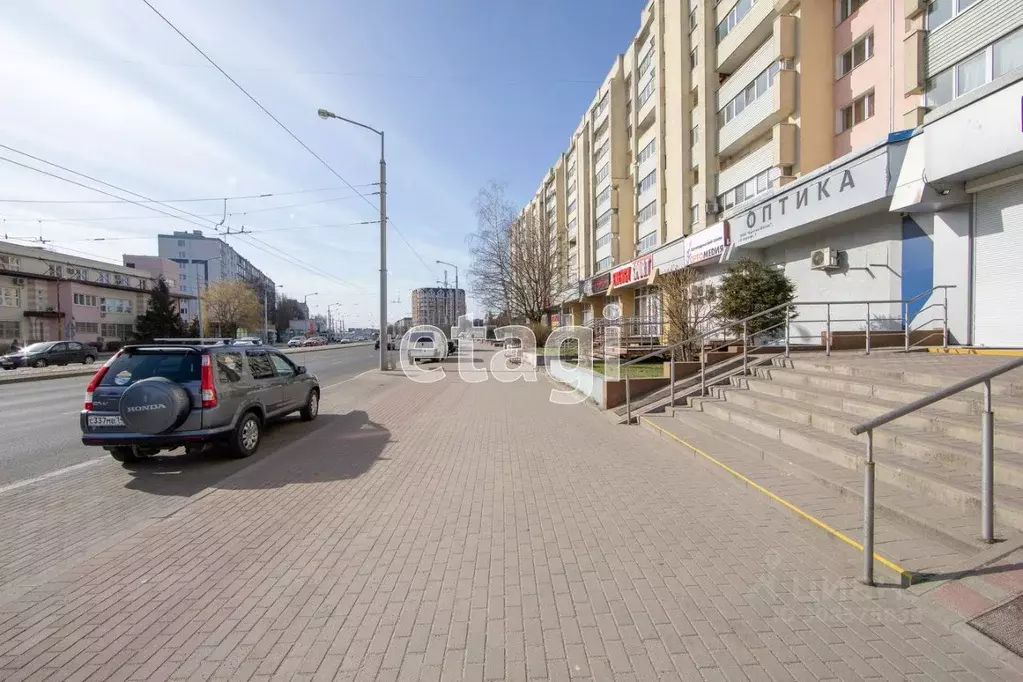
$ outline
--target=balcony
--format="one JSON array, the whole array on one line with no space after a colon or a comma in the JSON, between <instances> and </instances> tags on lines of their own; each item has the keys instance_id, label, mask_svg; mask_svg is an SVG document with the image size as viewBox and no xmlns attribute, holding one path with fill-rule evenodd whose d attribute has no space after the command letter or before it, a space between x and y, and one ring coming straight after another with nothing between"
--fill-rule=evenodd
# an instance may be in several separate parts
<instances>
[{"instance_id":1,"label":"balcony","mask_svg":"<svg viewBox=\"0 0 1023 682\"><path fill-rule=\"evenodd\" d=\"M717 44L717 71L724 73L732 73L760 45L772 34L774 17L778 14L779 6L786 4L780 0L738 0L738 2L728 4L723 2L718 5L717 17L719 24L727 19L729 14L733 8L750 7L745 14Z\"/></svg>"},{"instance_id":2,"label":"balcony","mask_svg":"<svg viewBox=\"0 0 1023 682\"><path fill-rule=\"evenodd\" d=\"M775 75L774 80L765 96L759 96L734 118L719 129L718 138L718 154L723 155L732 155L757 138L763 135L776 124L783 121L795 112L796 100L796 71L789 69L782 69Z\"/></svg>"}]
</instances>

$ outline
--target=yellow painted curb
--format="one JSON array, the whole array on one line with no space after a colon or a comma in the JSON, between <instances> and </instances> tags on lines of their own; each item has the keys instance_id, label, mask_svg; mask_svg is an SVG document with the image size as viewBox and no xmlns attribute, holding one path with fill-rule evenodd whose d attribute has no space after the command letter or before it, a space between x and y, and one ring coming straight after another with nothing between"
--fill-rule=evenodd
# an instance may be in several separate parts
<instances>
[{"instance_id":1,"label":"yellow painted curb","mask_svg":"<svg viewBox=\"0 0 1023 682\"><path fill-rule=\"evenodd\" d=\"M853 547L862 553L863 545L842 532L834 528L788 501L765 488L734 469L713 457L676 435L641 416L640 419L647 424L673 439L688 449L728 472L748 485L761 492L838 539ZM900 575L904 586L908 586L916 582L914 574L875 552L874 560Z\"/></svg>"},{"instance_id":2,"label":"yellow painted curb","mask_svg":"<svg viewBox=\"0 0 1023 682\"><path fill-rule=\"evenodd\" d=\"M995 356L1018 357L1023 357L1023 349L1008 349L986 348L950 348L946 349L940 348L928 348L928 352L933 353L955 355L978 355Z\"/></svg>"}]
</instances>

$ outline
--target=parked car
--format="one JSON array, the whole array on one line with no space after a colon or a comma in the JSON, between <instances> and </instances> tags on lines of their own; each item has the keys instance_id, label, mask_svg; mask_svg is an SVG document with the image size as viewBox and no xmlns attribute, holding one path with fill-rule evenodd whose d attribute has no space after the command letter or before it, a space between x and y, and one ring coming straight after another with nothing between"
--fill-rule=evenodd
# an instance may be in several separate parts
<instances>
[{"instance_id":1,"label":"parked car","mask_svg":"<svg viewBox=\"0 0 1023 682\"><path fill-rule=\"evenodd\" d=\"M317 378L276 349L259 346L238 346L232 343L209 345L186 343L128 345L101 367L88 384L80 420L83 445L103 447L118 461L128 462L183 446L193 448L210 444L223 444L234 457L248 457L257 451L264 428L270 421L298 411L305 422L317 418L321 390Z\"/></svg>"},{"instance_id":2,"label":"parked car","mask_svg":"<svg viewBox=\"0 0 1023 682\"><path fill-rule=\"evenodd\" d=\"M338 342L341 344L348 344L352 343L352 339L350 338L343 338Z\"/></svg>"},{"instance_id":3,"label":"parked car","mask_svg":"<svg viewBox=\"0 0 1023 682\"><path fill-rule=\"evenodd\" d=\"M257 337L242 337L232 342L236 345L262 345L262 340Z\"/></svg>"},{"instance_id":4,"label":"parked car","mask_svg":"<svg viewBox=\"0 0 1023 682\"><path fill-rule=\"evenodd\" d=\"M300 347L304 345L305 339L301 337L296 337L291 339L287 343L287 347Z\"/></svg>"},{"instance_id":5,"label":"parked car","mask_svg":"<svg viewBox=\"0 0 1023 682\"><path fill-rule=\"evenodd\" d=\"M31 344L20 350L0 357L0 366L5 370L11 370L21 367L45 367L51 365L66 365L72 363L90 364L96 361L98 352L95 347L75 341L52 341Z\"/></svg>"},{"instance_id":6,"label":"parked car","mask_svg":"<svg viewBox=\"0 0 1023 682\"><path fill-rule=\"evenodd\" d=\"M442 361L447 355L448 344L442 333L436 332L424 331L410 334L408 345L408 356L411 361L425 361L429 360Z\"/></svg>"},{"instance_id":7,"label":"parked car","mask_svg":"<svg viewBox=\"0 0 1023 682\"><path fill-rule=\"evenodd\" d=\"M322 346L327 345L327 341L325 337L314 336L306 339L302 345L307 347L312 346Z\"/></svg>"}]
</instances>

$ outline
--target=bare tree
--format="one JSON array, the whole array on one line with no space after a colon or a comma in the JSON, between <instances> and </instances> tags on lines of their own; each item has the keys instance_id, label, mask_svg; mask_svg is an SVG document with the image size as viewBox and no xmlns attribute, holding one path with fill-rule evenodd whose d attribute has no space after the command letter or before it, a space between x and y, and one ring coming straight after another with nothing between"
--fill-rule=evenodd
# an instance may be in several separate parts
<instances>
[{"instance_id":1,"label":"bare tree","mask_svg":"<svg viewBox=\"0 0 1023 682\"><path fill-rule=\"evenodd\" d=\"M206 314L205 324L207 328L204 333L209 333L209 329L216 328L217 333L233 337L239 328L258 329L261 323L261 309L260 302L254 290L243 280L221 280L210 285L202 295L202 304Z\"/></svg>"},{"instance_id":2,"label":"bare tree","mask_svg":"<svg viewBox=\"0 0 1023 682\"><path fill-rule=\"evenodd\" d=\"M468 238L472 264L470 272L474 296L489 309L506 312L511 318L537 323L545 312L560 304L571 290L562 256L562 237L555 227L544 222L545 214L533 205L518 213L506 199L503 187L492 182L479 191L476 201L477 230Z\"/></svg>"},{"instance_id":3,"label":"bare tree","mask_svg":"<svg viewBox=\"0 0 1023 682\"><path fill-rule=\"evenodd\" d=\"M667 325L666 335L669 344L673 346L686 340L679 348L682 354L681 361L689 361L698 359L701 345L700 341L688 341L694 336L709 330L717 321L717 291L713 285L701 283L699 274L692 268L686 267L657 276L657 283L661 290L663 318Z\"/></svg>"}]
</instances>

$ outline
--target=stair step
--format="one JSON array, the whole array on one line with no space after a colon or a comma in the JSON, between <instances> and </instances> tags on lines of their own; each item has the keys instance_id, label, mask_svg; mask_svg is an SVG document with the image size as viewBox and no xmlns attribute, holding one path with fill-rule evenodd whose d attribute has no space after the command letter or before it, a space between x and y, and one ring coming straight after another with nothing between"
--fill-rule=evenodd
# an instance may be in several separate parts
<instances>
[{"instance_id":1,"label":"stair step","mask_svg":"<svg viewBox=\"0 0 1023 682\"><path fill-rule=\"evenodd\" d=\"M696 447L733 471L749 479L854 540L862 541L862 480L855 473L800 453L793 454L782 448L750 446L745 441L758 440L756 435L694 409L676 409L676 417L644 416L640 422L649 429L655 426ZM971 536L973 523L963 515L938 516L933 506L908 501L903 491L879 482L875 486L875 552L913 572L940 572L986 546ZM855 553L855 548L841 543Z\"/></svg>"},{"instance_id":2,"label":"stair step","mask_svg":"<svg viewBox=\"0 0 1023 682\"><path fill-rule=\"evenodd\" d=\"M950 374L937 368L949 367L949 360L943 356L921 356L898 353L883 353L866 356L858 352L845 358L840 354L827 358L819 356L791 356L790 365L795 369L829 373L839 376L855 377L869 382L873 380L922 387L926 393L942 388L1008 360L1002 357L996 362L983 358L960 359L960 363L980 360L972 363L976 368L974 372ZM1018 369L1011 371L992 380L992 394L1002 396L1023 397L1023 370ZM966 390L970 394L983 394L983 386L979 385Z\"/></svg>"},{"instance_id":3,"label":"stair step","mask_svg":"<svg viewBox=\"0 0 1023 682\"><path fill-rule=\"evenodd\" d=\"M802 369L776 366L760 370L764 377L782 383L872 398L901 405L925 397L938 388L950 385L955 381L951 379L937 387L923 386L835 373L819 372ZM935 405L949 412L965 415L979 415L983 409L983 395L969 391L946 398ZM1023 422L1023 401L1014 396L998 395L993 398L993 410L1011 421Z\"/></svg>"},{"instance_id":4,"label":"stair step","mask_svg":"<svg viewBox=\"0 0 1023 682\"><path fill-rule=\"evenodd\" d=\"M760 434L759 441L763 441L763 436L852 471L860 471L865 457L865 441L832 433L782 417L732 402L730 394L749 393L738 388L726 392L728 399L699 398L692 401L694 407L743 429ZM894 451L883 445L879 430L875 435L876 476L878 480L931 500L954 506L963 511L980 509L980 479L979 474L951 468L934 461L916 459ZM995 517L997 523L1023 530L1023 491L1015 487L995 483ZM812 423L818 426L828 425L838 418L819 410L812 415ZM919 448L909 445L921 437L911 433L891 442L901 443L903 448Z\"/></svg>"},{"instance_id":5,"label":"stair step","mask_svg":"<svg viewBox=\"0 0 1023 682\"><path fill-rule=\"evenodd\" d=\"M852 436L850 427L891 408L876 401L845 396L832 392L798 389L766 380L753 378L738 382L746 388L728 391L726 398L729 402L842 437L857 443L863 443L864 436ZM954 415L914 414L874 430L874 445L924 462L943 464L963 472L977 472L980 466L980 427ZM996 482L1023 489L1023 457L1020 453L1023 439L1020 429L1012 425L996 424L995 455ZM855 409L861 414L849 414L849 409ZM972 431L972 439L956 436L969 436Z\"/></svg>"}]
</instances>

